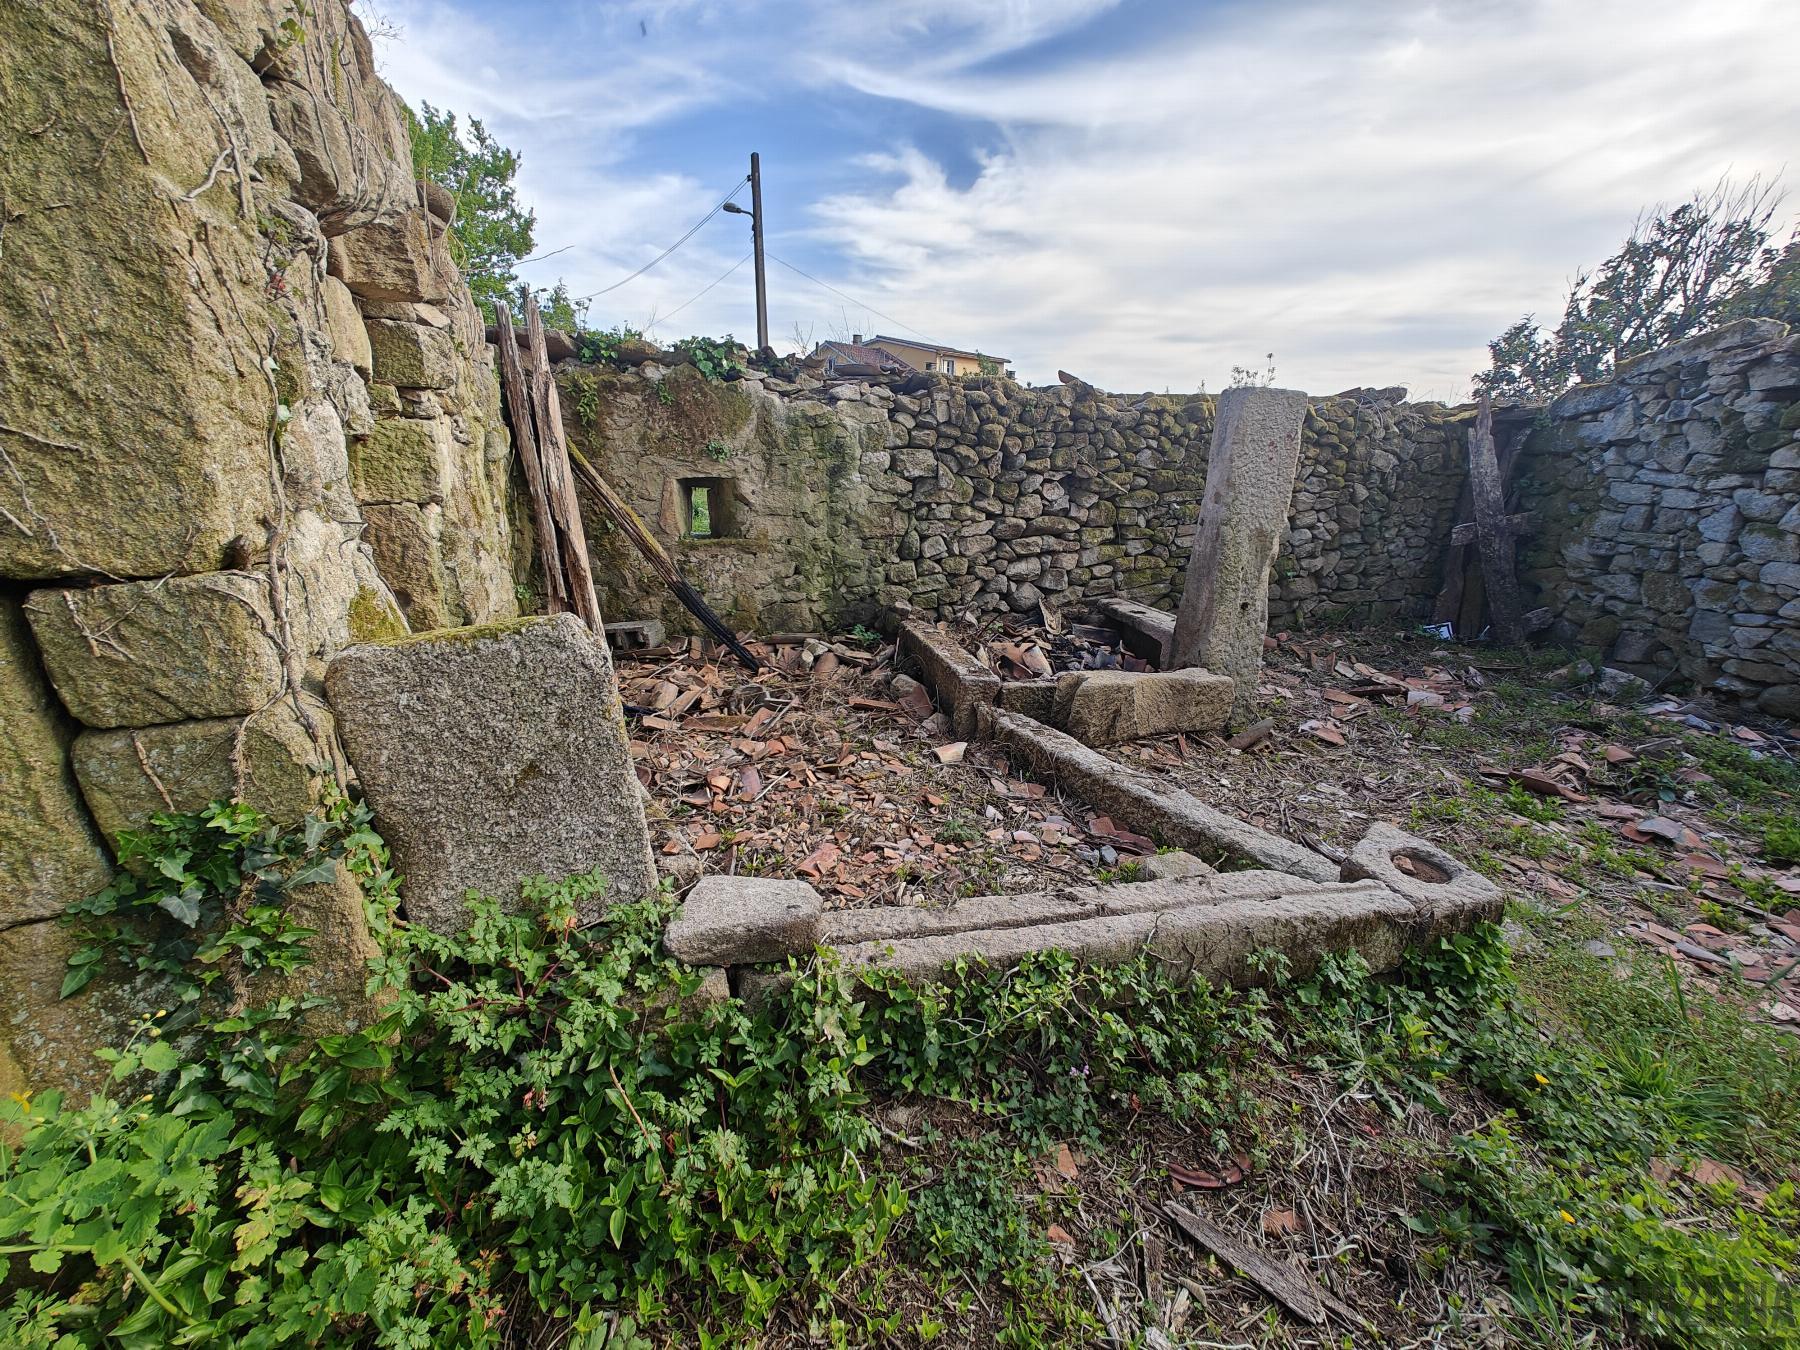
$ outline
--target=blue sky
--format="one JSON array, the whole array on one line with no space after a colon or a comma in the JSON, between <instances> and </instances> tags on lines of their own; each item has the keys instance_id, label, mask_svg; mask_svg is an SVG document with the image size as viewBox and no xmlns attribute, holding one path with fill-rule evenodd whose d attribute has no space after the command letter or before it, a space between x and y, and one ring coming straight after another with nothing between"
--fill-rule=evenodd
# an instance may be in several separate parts
<instances>
[{"instance_id":1,"label":"blue sky","mask_svg":"<svg viewBox=\"0 0 1800 1350\"><path fill-rule=\"evenodd\" d=\"M885 3L731 0L359 0L384 74L404 97L477 116L523 156L519 193L538 212L538 249L562 251L522 269L533 282L597 291L646 263L708 211L761 152L770 252L855 298L854 303L770 262L771 329L777 345L907 329L1009 357L1026 380L1047 382L1059 367L1118 390L1220 388L1234 365L1276 365L1277 382L1325 394L1351 385L1407 383L1418 397L1462 397L1492 335L1527 310L1554 317L1573 272L1613 251L1643 205L1678 199L1726 174L1780 176L1800 139L1800 5L1791 0L1203 0L889 0ZM745 218L723 216L647 275L594 301L592 323L652 325L658 338L755 330L749 265L700 295L750 249Z\"/></svg>"}]
</instances>

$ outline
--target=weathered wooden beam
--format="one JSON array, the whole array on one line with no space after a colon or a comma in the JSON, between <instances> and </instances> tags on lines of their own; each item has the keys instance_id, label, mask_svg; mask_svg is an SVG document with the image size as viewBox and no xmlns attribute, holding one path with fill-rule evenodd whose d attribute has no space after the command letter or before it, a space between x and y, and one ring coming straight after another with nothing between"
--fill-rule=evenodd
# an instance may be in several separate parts
<instances>
[{"instance_id":1,"label":"weathered wooden beam","mask_svg":"<svg viewBox=\"0 0 1800 1350\"><path fill-rule=\"evenodd\" d=\"M1302 1322L1318 1327L1326 1321L1326 1307L1320 1286L1312 1276L1273 1259L1232 1238L1214 1224L1173 1201L1164 1203L1164 1212L1192 1241L1240 1272Z\"/></svg>"},{"instance_id":2,"label":"weathered wooden beam","mask_svg":"<svg viewBox=\"0 0 1800 1350\"><path fill-rule=\"evenodd\" d=\"M542 320L536 298L528 292L523 303L530 342L530 391L546 491L555 524L572 607L597 637L605 632L593 578L592 567L569 458L568 449L560 412L560 400L549 363Z\"/></svg>"},{"instance_id":3,"label":"weathered wooden beam","mask_svg":"<svg viewBox=\"0 0 1800 1350\"><path fill-rule=\"evenodd\" d=\"M682 603L716 639L725 645L739 663L753 673L761 669L760 663L682 575L674 562L635 512L576 447L569 446L569 455L575 474L593 496L605 514L636 548Z\"/></svg>"},{"instance_id":4,"label":"weathered wooden beam","mask_svg":"<svg viewBox=\"0 0 1800 1350\"><path fill-rule=\"evenodd\" d=\"M1477 542L1479 536L1478 523L1471 521L1456 525L1451 531L1450 542L1452 546L1466 546ZM1531 512L1513 514L1503 518L1500 523L1501 527L1516 538L1524 534L1535 519Z\"/></svg>"},{"instance_id":5,"label":"weathered wooden beam","mask_svg":"<svg viewBox=\"0 0 1800 1350\"><path fill-rule=\"evenodd\" d=\"M561 558L558 534L536 441L532 405L508 307L503 300L495 300L496 324L502 381L515 446L527 483L532 518L545 578L547 610L553 614L572 610Z\"/></svg>"},{"instance_id":6,"label":"weathered wooden beam","mask_svg":"<svg viewBox=\"0 0 1800 1350\"><path fill-rule=\"evenodd\" d=\"M1492 411L1489 396L1482 394L1468 443L1469 477L1483 579L1492 632L1501 644L1515 646L1525 637L1515 562L1514 534L1506 527L1505 488L1495 451L1492 429Z\"/></svg>"}]
</instances>

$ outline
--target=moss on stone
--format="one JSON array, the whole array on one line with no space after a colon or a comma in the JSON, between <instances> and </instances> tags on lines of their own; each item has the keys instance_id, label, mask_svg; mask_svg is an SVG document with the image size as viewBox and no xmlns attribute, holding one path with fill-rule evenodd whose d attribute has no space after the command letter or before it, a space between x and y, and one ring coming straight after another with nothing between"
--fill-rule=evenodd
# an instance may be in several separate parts
<instances>
[{"instance_id":1,"label":"moss on stone","mask_svg":"<svg viewBox=\"0 0 1800 1350\"><path fill-rule=\"evenodd\" d=\"M359 587L351 602L348 617L350 637L355 642L379 642L396 640L407 635L408 630L403 618L389 601L372 587Z\"/></svg>"},{"instance_id":2,"label":"moss on stone","mask_svg":"<svg viewBox=\"0 0 1800 1350\"><path fill-rule=\"evenodd\" d=\"M392 637L373 640L370 645L397 647L423 642L454 643L473 643L514 634L543 621L545 616L531 615L483 624L433 629L415 633L405 633Z\"/></svg>"}]
</instances>

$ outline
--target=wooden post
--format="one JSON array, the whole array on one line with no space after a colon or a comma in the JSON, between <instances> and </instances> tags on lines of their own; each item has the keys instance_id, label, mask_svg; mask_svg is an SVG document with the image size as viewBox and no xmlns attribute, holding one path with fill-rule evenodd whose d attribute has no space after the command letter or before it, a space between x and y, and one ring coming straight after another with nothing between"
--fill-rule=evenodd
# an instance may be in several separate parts
<instances>
[{"instance_id":1,"label":"wooden post","mask_svg":"<svg viewBox=\"0 0 1800 1350\"><path fill-rule=\"evenodd\" d=\"M560 411L560 401L546 349L544 328L536 298L528 293L523 301L531 352L531 392L548 500L559 534L559 546L573 609L597 638L604 638L604 626L593 580L592 567L579 508Z\"/></svg>"},{"instance_id":2,"label":"wooden post","mask_svg":"<svg viewBox=\"0 0 1800 1350\"><path fill-rule=\"evenodd\" d=\"M767 304L766 278L764 254L764 227L759 154L753 151L750 158L750 178L752 201L752 223L757 321L757 346L759 351L770 346Z\"/></svg>"},{"instance_id":3,"label":"wooden post","mask_svg":"<svg viewBox=\"0 0 1800 1350\"><path fill-rule=\"evenodd\" d=\"M1493 441L1491 401L1485 392L1481 397L1476 421L1468 437L1469 479L1484 586L1493 634L1502 645L1517 646L1525 636L1515 565L1514 533L1506 514L1505 491Z\"/></svg>"},{"instance_id":4,"label":"wooden post","mask_svg":"<svg viewBox=\"0 0 1800 1350\"><path fill-rule=\"evenodd\" d=\"M599 473L578 448L570 447L569 453L576 475L592 494L602 510L636 548L682 603L714 637L720 641L746 669L756 674L761 668L760 662L682 576L675 564L635 512Z\"/></svg>"},{"instance_id":5,"label":"wooden post","mask_svg":"<svg viewBox=\"0 0 1800 1350\"><path fill-rule=\"evenodd\" d=\"M573 609L567 590L556 524L534 433L532 404L518 350L512 317L504 300L494 301L502 380L515 444L527 480L534 529L545 576L547 611L553 614Z\"/></svg>"}]
</instances>

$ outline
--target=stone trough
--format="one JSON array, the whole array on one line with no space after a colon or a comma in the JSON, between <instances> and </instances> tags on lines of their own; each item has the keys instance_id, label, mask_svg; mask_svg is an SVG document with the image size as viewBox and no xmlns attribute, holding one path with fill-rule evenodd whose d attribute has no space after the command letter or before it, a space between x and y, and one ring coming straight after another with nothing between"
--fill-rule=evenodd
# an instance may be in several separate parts
<instances>
[{"instance_id":1,"label":"stone trough","mask_svg":"<svg viewBox=\"0 0 1800 1350\"><path fill-rule=\"evenodd\" d=\"M831 949L852 974L890 970L916 983L944 980L966 961L1005 971L1038 951L1061 950L1092 964L1119 964L1147 950L1166 968L1186 978L1235 987L1255 987L1269 978L1260 953L1280 952L1290 973L1302 979L1314 972L1325 954L1355 951L1377 974L1396 968L1409 945L1498 917L1503 901L1497 886L1429 843L1383 824L1373 827L1330 880L1262 869L1220 874L1189 861L1168 870L1186 875L1022 894L972 897L944 907L895 907L825 913L817 893L803 882L712 875L698 883L664 937L670 954L696 964L726 969L732 991L753 1005L792 982L791 958L806 961L819 948ZM1398 858L1412 859L1413 874L1399 869Z\"/></svg>"}]
</instances>

